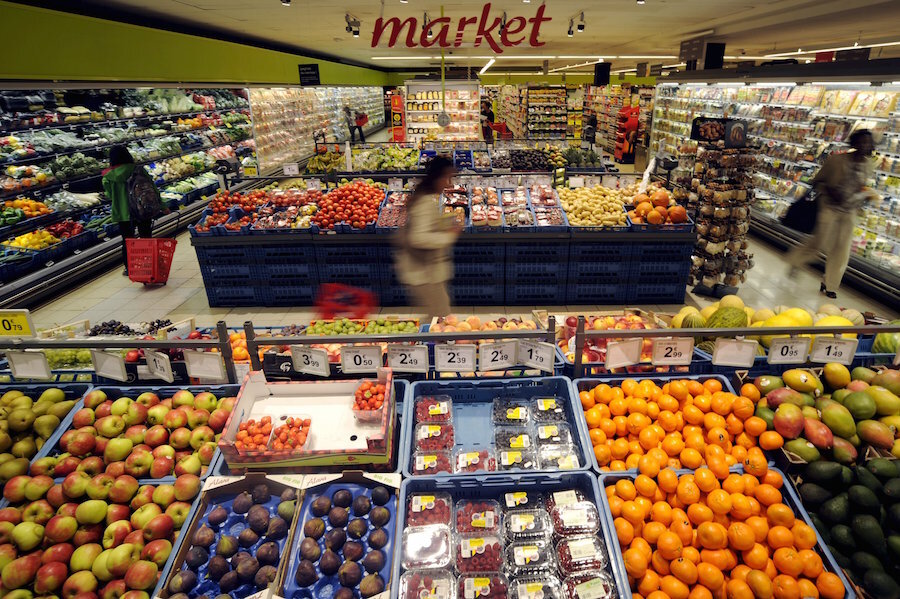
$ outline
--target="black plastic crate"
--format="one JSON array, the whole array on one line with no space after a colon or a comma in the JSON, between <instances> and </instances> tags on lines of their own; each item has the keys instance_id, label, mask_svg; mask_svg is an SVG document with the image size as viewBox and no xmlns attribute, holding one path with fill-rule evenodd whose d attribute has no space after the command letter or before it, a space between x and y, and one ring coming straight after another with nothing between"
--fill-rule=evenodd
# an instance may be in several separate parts
<instances>
[{"instance_id":1,"label":"black plastic crate","mask_svg":"<svg viewBox=\"0 0 900 599\"><path fill-rule=\"evenodd\" d=\"M684 299L687 281L685 276L685 280L663 283L649 283L633 282L629 284L626 302L630 303L643 304L651 303L662 304L680 304L684 303Z\"/></svg>"},{"instance_id":2,"label":"black plastic crate","mask_svg":"<svg viewBox=\"0 0 900 599\"><path fill-rule=\"evenodd\" d=\"M570 283L567 287L566 304L620 304L625 303L628 295L629 285L620 283Z\"/></svg>"},{"instance_id":3,"label":"black plastic crate","mask_svg":"<svg viewBox=\"0 0 900 599\"><path fill-rule=\"evenodd\" d=\"M556 243L548 242L546 243L508 243L506 249L506 261L516 263L532 263L537 262L546 263L550 262L565 263L569 257L569 243Z\"/></svg>"}]
</instances>

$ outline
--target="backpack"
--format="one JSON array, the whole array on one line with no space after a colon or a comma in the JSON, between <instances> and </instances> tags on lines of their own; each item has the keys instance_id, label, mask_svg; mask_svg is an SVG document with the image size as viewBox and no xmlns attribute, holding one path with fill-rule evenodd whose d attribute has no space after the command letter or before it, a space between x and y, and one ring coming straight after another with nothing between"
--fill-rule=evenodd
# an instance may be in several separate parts
<instances>
[{"instance_id":1,"label":"backpack","mask_svg":"<svg viewBox=\"0 0 900 599\"><path fill-rule=\"evenodd\" d=\"M127 181L128 204L131 221L150 221L162 213L163 209L159 192L155 184L143 167L136 167Z\"/></svg>"}]
</instances>

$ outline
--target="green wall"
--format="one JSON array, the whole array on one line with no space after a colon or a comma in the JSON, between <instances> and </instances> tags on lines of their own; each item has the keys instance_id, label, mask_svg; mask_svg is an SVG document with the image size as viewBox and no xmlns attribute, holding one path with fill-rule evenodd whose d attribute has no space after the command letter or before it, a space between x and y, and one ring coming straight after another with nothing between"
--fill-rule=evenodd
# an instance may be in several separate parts
<instances>
[{"instance_id":1,"label":"green wall","mask_svg":"<svg viewBox=\"0 0 900 599\"><path fill-rule=\"evenodd\" d=\"M184 82L299 84L298 63L318 63L322 85L386 85L388 77L385 72L207 38L176 33L0 1L0 36L7 51L0 65L0 79L13 80Z\"/></svg>"}]
</instances>

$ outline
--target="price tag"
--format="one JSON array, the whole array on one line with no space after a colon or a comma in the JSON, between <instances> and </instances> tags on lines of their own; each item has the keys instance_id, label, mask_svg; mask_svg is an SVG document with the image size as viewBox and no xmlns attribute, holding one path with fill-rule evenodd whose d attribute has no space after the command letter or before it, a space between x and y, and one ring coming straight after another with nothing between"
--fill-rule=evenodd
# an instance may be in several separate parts
<instances>
[{"instance_id":1,"label":"price tag","mask_svg":"<svg viewBox=\"0 0 900 599\"><path fill-rule=\"evenodd\" d=\"M127 382L128 377L123 356L119 354L100 350L91 350L92 363L97 376L108 378L119 381Z\"/></svg>"},{"instance_id":2,"label":"price tag","mask_svg":"<svg viewBox=\"0 0 900 599\"><path fill-rule=\"evenodd\" d=\"M518 343L518 363L547 372L553 372L556 352L556 347L552 344L544 342L535 342L521 339Z\"/></svg>"},{"instance_id":3,"label":"price tag","mask_svg":"<svg viewBox=\"0 0 900 599\"><path fill-rule=\"evenodd\" d=\"M174 382L174 377L169 356L161 352L153 351L146 351L145 356L149 371L152 376L170 383Z\"/></svg>"},{"instance_id":4,"label":"price tag","mask_svg":"<svg viewBox=\"0 0 900 599\"><path fill-rule=\"evenodd\" d=\"M323 349L320 349L303 346L291 345L291 353L294 370L301 373L327 377L331 375L327 351Z\"/></svg>"},{"instance_id":5,"label":"price tag","mask_svg":"<svg viewBox=\"0 0 900 599\"><path fill-rule=\"evenodd\" d=\"M307 179L307 190L317 190L315 191L321 190L321 180L317 178Z\"/></svg>"},{"instance_id":6,"label":"price tag","mask_svg":"<svg viewBox=\"0 0 900 599\"><path fill-rule=\"evenodd\" d=\"M427 373L430 366L427 346L421 345L392 345L387 347L387 356L388 366L395 371L400 372Z\"/></svg>"},{"instance_id":7,"label":"price tag","mask_svg":"<svg viewBox=\"0 0 900 599\"><path fill-rule=\"evenodd\" d=\"M651 363L654 365L668 365L672 366L687 365L691 365L694 343L693 337L669 337L653 339L652 346Z\"/></svg>"},{"instance_id":8,"label":"price tag","mask_svg":"<svg viewBox=\"0 0 900 599\"><path fill-rule=\"evenodd\" d=\"M574 177L569 177L569 188L577 188L584 187L585 181L585 177L572 176Z\"/></svg>"},{"instance_id":9,"label":"price tag","mask_svg":"<svg viewBox=\"0 0 900 599\"><path fill-rule=\"evenodd\" d=\"M49 379L53 376L46 357L43 352L29 352L7 351L6 356L9 362L10 369L13 375L17 379L38 379L45 380Z\"/></svg>"},{"instance_id":10,"label":"price tag","mask_svg":"<svg viewBox=\"0 0 900 599\"><path fill-rule=\"evenodd\" d=\"M363 346L361 347L345 347L341 349L341 365L344 373L376 372L382 365L382 350L381 346Z\"/></svg>"},{"instance_id":11,"label":"price tag","mask_svg":"<svg viewBox=\"0 0 900 599\"><path fill-rule=\"evenodd\" d=\"M300 172L299 165L298 163L290 163L283 165L283 172L284 176L298 176Z\"/></svg>"},{"instance_id":12,"label":"price tag","mask_svg":"<svg viewBox=\"0 0 900 599\"><path fill-rule=\"evenodd\" d=\"M255 166L242 166L243 170L244 176L249 177L254 177L258 176L258 168Z\"/></svg>"},{"instance_id":13,"label":"price tag","mask_svg":"<svg viewBox=\"0 0 900 599\"><path fill-rule=\"evenodd\" d=\"M187 373L189 377L213 381L223 381L227 380L227 376L223 358L220 352L206 352L191 350L183 350Z\"/></svg>"},{"instance_id":14,"label":"price tag","mask_svg":"<svg viewBox=\"0 0 900 599\"><path fill-rule=\"evenodd\" d=\"M403 182L402 178L392 177L388 179L388 189L391 191L402 191L403 187Z\"/></svg>"},{"instance_id":15,"label":"price tag","mask_svg":"<svg viewBox=\"0 0 900 599\"><path fill-rule=\"evenodd\" d=\"M485 343L481 344L479 351L479 370L483 371L502 370L509 369L516 365L517 361L517 341L508 341Z\"/></svg>"},{"instance_id":16,"label":"price tag","mask_svg":"<svg viewBox=\"0 0 900 599\"><path fill-rule=\"evenodd\" d=\"M847 365L851 364L854 358L858 343L857 339L850 339L838 338L827 336L819 336L812 342L812 348L810 352L810 361L817 363L837 362Z\"/></svg>"},{"instance_id":17,"label":"price tag","mask_svg":"<svg viewBox=\"0 0 900 599\"><path fill-rule=\"evenodd\" d=\"M607 345L606 359L605 364L606 368L618 368L639 363L643 344L643 338L634 338L621 341L610 341Z\"/></svg>"},{"instance_id":18,"label":"price tag","mask_svg":"<svg viewBox=\"0 0 900 599\"><path fill-rule=\"evenodd\" d=\"M720 366L729 366L747 368L751 367L754 363L757 354L758 342L751 340L736 340L720 338L716 340L712 360L712 364Z\"/></svg>"},{"instance_id":19,"label":"price tag","mask_svg":"<svg viewBox=\"0 0 900 599\"><path fill-rule=\"evenodd\" d=\"M801 364L807 361L809 351L810 343L809 339L804 337L786 337L784 338L774 338L769 347L767 360L769 364Z\"/></svg>"},{"instance_id":20,"label":"price tag","mask_svg":"<svg viewBox=\"0 0 900 599\"><path fill-rule=\"evenodd\" d=\"M30 338L35 336L35 330L31 318L30 311L25 309L0 310L0 337L25 338Z\"/></svg>"},{"instance_id":21,"label":"price tag","mask_svg":"<svg viewBox=\"0 0 900 599\"><path fill-rule=\"evenodd\" d=\"M435 346L435 370L439 372L474 372L476 363L476 346L468 344L441 344Z\"/></svg>"}]
</instances>

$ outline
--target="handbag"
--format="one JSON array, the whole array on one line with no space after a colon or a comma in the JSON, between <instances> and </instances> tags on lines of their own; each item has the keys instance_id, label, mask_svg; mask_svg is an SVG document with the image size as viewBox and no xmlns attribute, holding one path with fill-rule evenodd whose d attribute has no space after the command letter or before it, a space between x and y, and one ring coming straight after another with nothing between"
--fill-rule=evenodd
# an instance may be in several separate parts
<instances>
[{"instance_id":1,"label":"handbag","mask_svg":"<svg viewBox=\"0 0 900 599\"><path fill-rule=\"evenodd\" d=\"M368 122L368 116L364 113L357 115L355 121L356 125L360 127L365 126Z\"/></svg>"},{"instance_id":2,"label":"handbag","mask_svg":"<svg viewBox=\"0 0 900 599\"><path fill-rule=\"evenodd\" d=\"M815 228L819 206L818 196L811 188L804 196L792 203L781 219L781 223L787 227L806 234L811 234Z\"/></svg>"}]
</instances>

